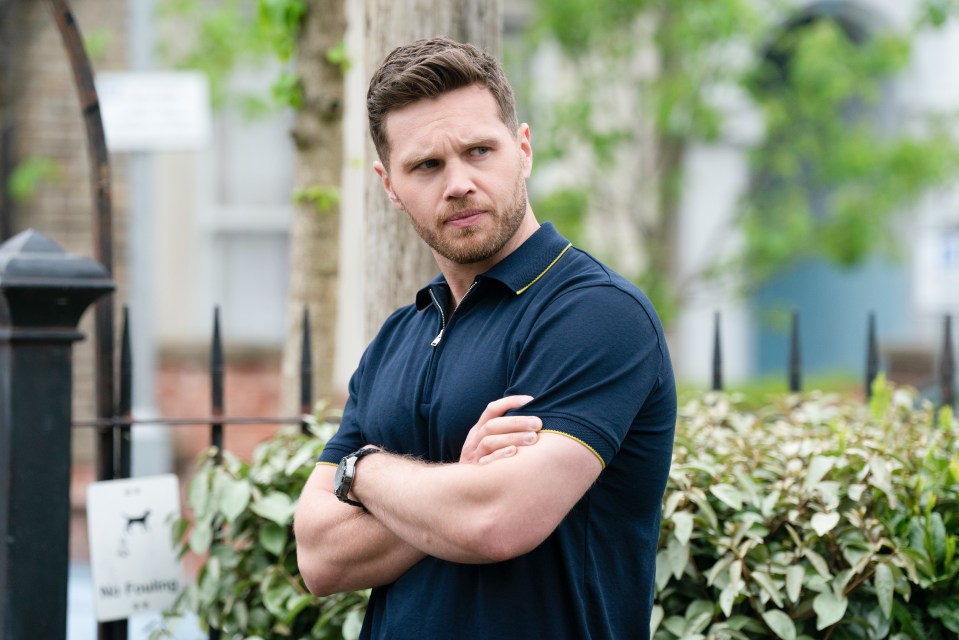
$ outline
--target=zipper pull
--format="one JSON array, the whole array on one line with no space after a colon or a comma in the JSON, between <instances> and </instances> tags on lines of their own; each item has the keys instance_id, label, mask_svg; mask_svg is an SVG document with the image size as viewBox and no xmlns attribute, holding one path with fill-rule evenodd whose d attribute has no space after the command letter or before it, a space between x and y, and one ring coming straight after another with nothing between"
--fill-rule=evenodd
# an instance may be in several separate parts
<instances>
[{"instance_id":1,"label":"zipper pull","mask_svg":"<svg viewBox=\"0 0 959 640\"><path fill-rule=\"evenodd\" d=\"M444 329L441 329L440 331L431 343L431 347L436 347L440 342L442 338Z\"/></svg>"}]
</instances>

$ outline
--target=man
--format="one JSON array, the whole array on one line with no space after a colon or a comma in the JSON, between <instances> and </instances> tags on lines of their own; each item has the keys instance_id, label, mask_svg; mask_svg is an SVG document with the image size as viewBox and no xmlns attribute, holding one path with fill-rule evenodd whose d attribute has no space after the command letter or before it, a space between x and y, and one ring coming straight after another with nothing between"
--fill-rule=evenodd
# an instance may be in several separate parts
<instances>
[{"instance_id":1,"label":"man","mask_svg":"<svg viewBox=\"0 0 959 640\"><path fill-rule=\"evenodd\" d=\"M533 157L529 126L517 123L512 90L498 62L475 47L436 37L393 50L370 82L368 105L371 133L380 159L374 166L393 205L404 213L434 254L441 274L418 293L415 304L395 311L366 351L353 377L341 427L326 447L300 499L296 515L299 566L309 589L319 595L374 586L361 637L430 640L437 638L565 638L648 638L661 503L670 462L676 413L675 385L663 332L650 302L638 289L566 241L550 224L538 224L525 194Z\"/></svg>"}]
</instances>

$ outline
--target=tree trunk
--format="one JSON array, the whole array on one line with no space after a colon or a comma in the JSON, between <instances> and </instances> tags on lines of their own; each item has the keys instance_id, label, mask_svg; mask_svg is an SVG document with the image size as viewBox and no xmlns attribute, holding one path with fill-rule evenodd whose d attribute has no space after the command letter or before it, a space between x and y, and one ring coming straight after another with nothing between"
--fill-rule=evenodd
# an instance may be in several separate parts
<instances>
[{"instance_id":1,"label":"tree trunk","mask_svg":"<svg viewBox=\"0 0 959 640\"><path fill-rule=\"evenodd\" d=\"M16 163L14 138L15 132L16 73L17 69L13 62L20 58L14 29L22 29L19 12L19 0L0 0L0 243L14 234L13 209L13 201L7 188L8 181Z\"/></svg>"},{"instance_id":2,"label":"tree trunk","mask_svg":"<svg viewBox=\"0 0 959 640\"><path fill-rule=\"evenodd\" d=\"M387 199L381 183L370 169L366 182L365 210L366 232L365 290L366 294L365 338L371 340L387 316L395 309L413 302L415 292L437 273L437 267L429 250L412 229L405 214L394 209ZM495 56L500 55L502 26L502 0L366 0L366 77L370 77L386 55L395 47L417 39L440 35L477 45ZM377 156L371 141L367 140L367 165Z\"/></svg>"},{"instance_id":3,"label":"tree trunk","mask_svg":"<svg viewBox=\"0 0 959 640\"><path fill-rule=\"evenodd\" d=\"M297 113L292 135L296 148L294 193L298 194L290 231L290 281L287 335L283 353L283 410L299 410L299 374L303 309L310 310L314 400L330 399L333 393L333 366L338 275L339 197L343 158L342 116L344 97L344 69L327 58L327 52L343 40L346 25L344 0L309 0L298 39L297 68L302 83L303 105Z\"/></svg>"}]
</instances>

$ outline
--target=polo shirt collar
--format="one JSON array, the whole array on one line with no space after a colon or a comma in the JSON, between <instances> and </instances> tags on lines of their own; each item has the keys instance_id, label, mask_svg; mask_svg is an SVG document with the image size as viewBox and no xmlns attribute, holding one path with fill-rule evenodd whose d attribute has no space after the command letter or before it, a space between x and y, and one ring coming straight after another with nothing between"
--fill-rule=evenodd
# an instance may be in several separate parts
<instances>
[{"instance_id":1,"label":"polo shirt collar","mask_svg":"<svg viewBox=\"0 0 959 640\"><path fill-rule=\"evenodd\" d=\"M489 279L497 280L519 295L526 291L553 267L571 246L570 242L560 234L551 222L544 222L537 231L519 247L505 258L479 277ZM416 307L421 310L432 303L429 293L430 289L438 285L446 286L445 279L441 274L416 294Z\"/></svg>"}]
</instances>

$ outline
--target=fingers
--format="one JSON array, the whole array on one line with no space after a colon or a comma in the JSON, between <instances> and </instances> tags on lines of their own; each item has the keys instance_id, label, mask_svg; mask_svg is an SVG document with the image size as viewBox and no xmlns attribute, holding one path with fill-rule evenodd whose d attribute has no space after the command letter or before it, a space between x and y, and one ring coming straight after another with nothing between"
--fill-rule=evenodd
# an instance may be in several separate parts
<instances>
[{"instance_id":1,"label":"fingers","mask_svg":"<svg viewBox=\"0 0 959 640\"><path fill-rule=\"evenodd\" d=\"M498 449L478 460L477 464L487 464L495 460L513 456L518 450L516 446L510 445L510 446Z\"/></svg>"},{"instance_id":2,"label":"fingers","mask_svg":"<svg viewBox=\"0 0 959 640\"><path fill-rule=\"evenodd\" d=\"M498 451L502 451L504 455L512 455L517 447L528 446L536 443L538 436L537 432L542 428L542 422L539 417L527 416L508 416L491 420L483 425L477 425L471 433L461 455L461 461L477 462ZM503 456L497 456L492 459L496 459Z\"/></svg>"},{"instance_id":3,"label":"fingers","mask_svg":"<svg viewBox=\"0 0 959 640\"><path fill-rule=\"evenodd\" d=\"M504 416L507 411L521 407L533 399L532 396L524 395L515 395L513 396L507 396L489 403L477 422L477 425L481 425L495 418Z\"/></svg>"},{"instance_id":4,"label":"fingers","mask_svg":"<svg viewBox=\"0 0 959 640\"><path fill-rule=\"evenodd\" d=\"M482 459L489 461L515 454L516 447L532 445L537 440L536 432L543 426L540 418L532 416L505 416L506 412L521 407L533 399L527 395L514 395L505 397L489 403L480 418L468 434L461 452L460 462L478 463Z\"/></svg>"}]
</instances>

